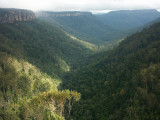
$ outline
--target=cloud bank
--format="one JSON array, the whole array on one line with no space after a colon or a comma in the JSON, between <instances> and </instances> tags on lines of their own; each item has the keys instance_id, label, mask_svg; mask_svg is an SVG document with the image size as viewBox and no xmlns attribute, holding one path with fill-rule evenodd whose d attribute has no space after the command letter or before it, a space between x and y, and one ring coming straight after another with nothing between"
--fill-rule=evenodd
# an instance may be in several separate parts
<instances>
[{"instance_id":1,"label":"cloud bank","mask_svg":"<svg viewBox=\"0 0 160 120\"><path fill-rule=\"evenodd\" d=\"M0 0L0 7L5 8L19 8L24 9L39 10L43 10L60 11L96 11L113 10L117 10L136 9L160 9L160 0Z\"/></svg>"}]
</instances>

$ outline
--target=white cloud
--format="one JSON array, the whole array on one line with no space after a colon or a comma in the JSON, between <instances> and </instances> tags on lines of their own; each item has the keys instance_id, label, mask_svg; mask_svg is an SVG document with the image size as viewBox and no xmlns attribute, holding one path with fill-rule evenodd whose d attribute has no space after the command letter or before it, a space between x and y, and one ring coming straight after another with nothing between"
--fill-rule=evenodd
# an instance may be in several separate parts
<instances>
[{"instance_id":1,"label":"white cloud","mask_svg":"<svg viewBox=\"0 0 160 120\"><path fill-rule=\"evenodd\" d=\"M44 10L63 11L68 11L75 10L90 11L113 10L132 9L160 9L160 0L0 0L0 7L17 8L29 9L36 10Z\"/></svg>"},{"instance_id":2,"label":"white cloud","mask_svg":"<svg viewBox=\"0 0 160 120\"><path fill-rule=\"evenodd\" d=\"M107 13L113 10L92 10L90 11L94 14L103 13Z\"/></svg>"}]
</instances>

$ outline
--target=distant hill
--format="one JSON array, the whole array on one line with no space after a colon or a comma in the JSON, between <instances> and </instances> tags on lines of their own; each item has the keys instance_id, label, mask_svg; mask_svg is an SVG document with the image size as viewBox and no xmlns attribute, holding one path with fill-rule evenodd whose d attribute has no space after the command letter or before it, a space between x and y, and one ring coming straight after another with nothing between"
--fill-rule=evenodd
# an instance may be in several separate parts
<instances>
[{"instance_id":1,"label":"distant hill","mask_svg":"<svg viewBox=\"0 0 160 120\"><path fill-rule=\"evenodd\" d=\"M117 29L118 30L125 30L132 29L137 27L142 26L158 18L159 16L160 18L160 12L159 12L156 10L121 10L119 11L112 11L104 15L98 15L98 16L101 20L103 22L106 24L108 24L112 26L112 27Z\"/></svg>"},{"instance_id":2,"label":"distant hill","mask_svg":"<svg viewBox=\"0 0 160 120\"><path fill-rule=\"evenodd\" d=\"M106 14L100 15L95 15L88 12L77 12L79 11L73 12L54 12L44 11L38 12L36 13L38 17L39 18L55 25L61 28L71 34L82 40L92 43L98 44L102 44L106 42L107 41L112 41L119 40L136 31L138 27L142 26L151 21L159 17L160 17L160 13L158 11L154 10L127 10L125 11L113 11Z\"/></svg>"},{"instance_id":3,"label":"distant hill","mask_svg":"<svg viewBox=\"0 0 160 120\"><path fill-rule=\"evenodd\" d=\"M46 21L51 23L63 29L69 33L79 38L80 39L93 43L101 43L103 41L103 37L104 33L109 32L114 30L108 25L105 25L101 23L102 22L98 20L96 16L92 15L92 13L84 12L57 12L59 13L51 12L46 12L42 11L37 13L38 17L39 18ZM46 15L49 14L51 15Z\"/></svg>"},{"instance_id":4,"label":"distant hill","mask_svg":"<svg viewBox=\"0 0 160 120\"><path fill-rule=\"evenodd\" d=\"M111 51L103 57L97 62L92 63L88 66L82 68L74 72L68 74L64 76L64 80L62 83L62 87L66 89L75 89L82 94L82 100L74 106L71 119L75 119L84 120L84 119L91 120L156 120L160 119L160 114L159 116L160 108L159 110L160 102L160 93L159 89L160 85L160 22L148 27L142 31L132 35L123 40L117 48Z\"/></svg>"},{"instance_id":5,"label":"distant hill","mask_svg":"<svg viewBox=\"0 0 160 120\"><path fill-rule=\"evenodd\" d=\"M86 12L72 11L56 12L46 11L45 11L40 11L36 12L36 15L39 17L60 17L73 16L83 16L92 15L92 13L90 12Z\"/></svg>"},{"instance_id":6,"label":"distant hill","mask_svg":"<svg viewBox=\"0 0 160 120\"><path fill-rule=\"evenodd\" d=\"M160 17L156 19L155 19L144 26L145 27L149 26L155 23L160 22Z\"/></svg>"}]
</instances>

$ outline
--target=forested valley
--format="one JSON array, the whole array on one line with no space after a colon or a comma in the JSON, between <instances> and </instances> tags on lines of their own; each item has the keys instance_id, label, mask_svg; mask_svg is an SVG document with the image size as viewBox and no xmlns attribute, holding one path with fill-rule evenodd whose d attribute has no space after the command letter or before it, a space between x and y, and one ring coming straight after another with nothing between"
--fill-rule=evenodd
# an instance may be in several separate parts
<instances>
[{"instance_id":1,"label":"forested valley","mask_svg":"<svg viewBox=\"0 0 160 120\"><path fill-rule=\"evenodd\" d=\"M160 114L160 46L160 13L155 10L115 11L102 15L94 15L89 12L50 12L42 11L35 13L31 11L18 9L4 9L0 8L0 120L160 120Z\"/></svg>"}]
</instances>

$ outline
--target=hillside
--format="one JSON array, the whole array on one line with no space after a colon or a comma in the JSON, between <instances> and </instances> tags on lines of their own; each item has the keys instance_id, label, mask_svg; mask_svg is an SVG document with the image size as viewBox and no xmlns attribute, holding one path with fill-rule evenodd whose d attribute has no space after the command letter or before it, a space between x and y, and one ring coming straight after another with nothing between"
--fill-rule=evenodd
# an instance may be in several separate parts
<instances>
[{"instance_id":1,"label":"hillside","mask_svg":"<svg viewBox=\"0 0 160 120\"><path fill-rule=\"evenodd\" d=\"M113 29L108 25L105 25L100 22L96 17L97 16L92 15L92 13L84 12L78 12L80 14L76 15L67 15L70 14L76 14L77 12L67 12L63 15L60 15L64 13L62 12L57 12L59 13L52 12L48 12L42 11L42 13L40 12L37 13L39 19L41 19L53 24L63 29L69 33L79 38L80 39L84 40L88 42L95 43L101 43L103 40L103 35L106 31L107 32L115 30ZM56 16L54 14L60 14ZM51 15L48 15L49 14Z\"/></svg>"},{"instance_id":2,"label":"hillside","mask_svg":"<svg viewBox=\"0 0 160 120\"><path fill-rule=\"evenodd\" d=\"M95 15L91 13L87 12L58 12L40 11L36 13L39 19L41 19L59 27L71 34L75 36L79 39L92 43L97 44L103 44L108 41L114 41L119 40L127 36L128 35L133 33L138 30L139 27L144 25L149 22L159 17L160 17L160 13L155 10L137 10L139 11L134 10L128 11L130 10L126 11L113 11L104 15Z\"/></svg>"},{"instance_id":3,"label":"hillside","mask_svg":"<svg viewBox=\"0 0 160 120\"><path fill-rule=\"evenodd\" d=\"M160 17L160 12L159 12L156 10L121 10L119 11L112 11L106 14L102 15L97 15L97 16L103 23L111 25L112 27L118 30L127 30L139 27L144 25Z\"/></svg>"},{"instance_id":4,"label":"hillside","mask_svg":"<svg viewBox=\"0 0 160 120\"><path fill-rule=\"evenodd\" d=\"M0 23L0 80L2 84L0 84L0 119L12 120L29 119L47 120L54 119L64 119L64 113L70 114L71 106L69 106L70 102L74 102L79 101L80 97L80 93L73 91L66 90L60 91L58 89L61 82L61 77L64 73L81 64L82 59L84 59L88 56L94 53L97 48L96 46L86 42L79 40L63 31L59 29L52 25L37 19L36 18L32 19L20 19L20 17L33 12L25 10L13 9L5 9L0 11L1 15L4 12L5 16L1 16L1 19L5 20L5 22ZM10 17L13 18L13 22L8 21ZM18 16L20 12L20 16Z\"/></svg>"},{"instance_id":5,"label":"hillside","mask_svg":"<svg viewBox=\"0 0 160 120\"><path fill-rule=\"evenodd\" d=\"M0 52L0 83L1 81L0 88L0 119L3 120L24 120L31 119L46 120L50 120L57 119L64 120L64 113L68 115L68 111L72 109L68 107L71 101L72 102L76 102L80 100L81 95L75 91L71 91L67 90L60 91L59 92L58 87L61 81L59 78L54 78L41 71L40 69L26 61L22 59L18 59L13 56L8 54L5 52ZM67 112L63 110L68 110Z\"/></svg>"},{"instance_id":6,"label":"hillside","mask_svg":"<svg viewBox=\"0 0 160 120\"><path fill-rule=\"evenodd\" d=\"M35 20L24 22L17 24L0 24L1 30L0 28L1 42L1 51L6 52L15 56L18 57L22 58L34 64L43 70L46 71L51 74L57 72L55 73L60 74L62 72L67 71L73 66L79 63L78 62L78 61L88 55L93 53L92 47L93 49L94 47L95 46L86 47L90 45L89 44L78 41L72 38L62 31L51 25L36 19Z\"/></svg>"},{"instance_id":7,"label":"hillside","mask_svg":"<svg viewBox=\"0 0 160 120\"><path fill-rule=\"evenodd\" d=\"M62 84L62 88L69 89L74 89L82 94L82 98L80 102L75 105L72 114L71 118L81 120L87 119L88 120L143 120L159 120L160 118L159 111L160 113L160 95L159 97L160 91L159 92L160 82L160 61L160 35L160 23L156 23L150 27L145 29L142 31L128 37L123 41L120 44L117 48L111 51L105 57L101 58L99 62L93 63L74 72L69 73L65 75Z\"/></svg>"}]
</instances>

